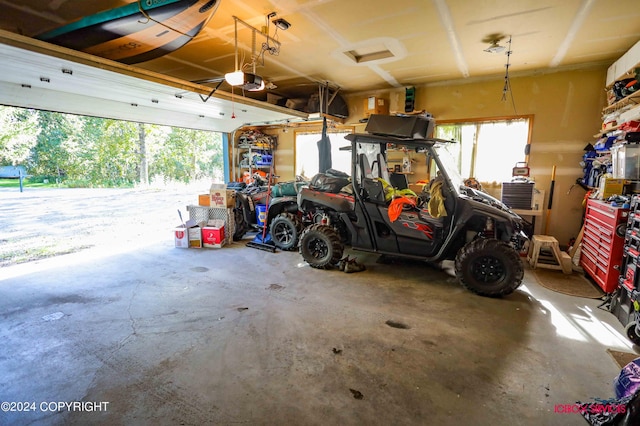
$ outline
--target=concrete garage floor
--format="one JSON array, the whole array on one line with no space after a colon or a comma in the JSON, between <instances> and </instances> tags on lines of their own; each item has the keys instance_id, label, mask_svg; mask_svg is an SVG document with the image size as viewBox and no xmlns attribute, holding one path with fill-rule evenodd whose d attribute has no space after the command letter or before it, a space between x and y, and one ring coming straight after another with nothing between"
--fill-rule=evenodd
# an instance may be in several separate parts
<instances>
[{"instance_id":1,"label":"concrete garage floor","mask_svg":"<svg viewBox=\"0 0 640 426\"><path fill-rule=\"evenodd\" d=\"M557 413L556 406L613 397L612 381L620 370L606 350L634 351L615 316L596 307L601 301L562 295L540 287L529 269L523 287L505 299L481 298L462 289L448 271L413 263L379 264L375 255L354 253L369 268L363 273L312 270L293 252L268 253L236 243L219 250L174 249L170 227L157 228L151 238L137 236L137 243L97 245L76 253L0 268L0 402L30 403L31 412L0 412L0 424L102 424L191 425L270 424L491 425L587 425L581 415ZM14 194L2 194L2 223L13 223L6 207L10 201L17 209L30 205ZM173 204L190 202L191 196L167 200L167 218L177 216ZM83 401L71 409L51 403ZM128 217L136 217L146 211L132 208ZM73 204L62 192L55 199ZM134 196L142 203L150 200L140 193ZM85 411L93 406L103 411Z\"/></svg>"}]
</instances>

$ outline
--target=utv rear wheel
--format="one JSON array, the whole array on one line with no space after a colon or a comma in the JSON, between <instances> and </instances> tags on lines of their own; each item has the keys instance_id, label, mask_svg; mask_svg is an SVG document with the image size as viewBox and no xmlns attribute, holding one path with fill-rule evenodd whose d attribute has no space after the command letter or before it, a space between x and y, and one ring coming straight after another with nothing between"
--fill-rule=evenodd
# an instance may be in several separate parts
<instances>
[{"instance_id":1,"label":"utv rear wheel","mask_svg":"<svg viewBox=\"0 0 640 426\"><path fill-rule=\"evenodd\" d=\"M311 267L321 269L327 269L338 263L343 255L344 248L341 242L338 233L330 226L319 224L314 224L305 229L300 238L299 251L303 258Z\"/></svg>"},{"instance_id":2,"label":"utv rear wheel","mask_svg":"<svg viewBox=\"0 0 640 426\"><path fill-rule=\"evenodd\" d=\"M296 248L298 243L298 239L302 230L302 223L298 217L291 213L281 213L272 220L270 227L270 231L273 242L280 250L292 250Z\"/></svg>"},{"instance_id":3,"label":"utv rear wheel","mask_svg":"<svg viewBox=\"0 0 640 426\"><path fill-rule=\"evenodd\" d=\"M491 297L500 297L510 294L521 284L524 274L522 262L517 252L507 243L493 239L477 239L464 246L458 253L455 260L455 270L457 278L465 288L479 295Z\"/></svg>"}]
</instances>

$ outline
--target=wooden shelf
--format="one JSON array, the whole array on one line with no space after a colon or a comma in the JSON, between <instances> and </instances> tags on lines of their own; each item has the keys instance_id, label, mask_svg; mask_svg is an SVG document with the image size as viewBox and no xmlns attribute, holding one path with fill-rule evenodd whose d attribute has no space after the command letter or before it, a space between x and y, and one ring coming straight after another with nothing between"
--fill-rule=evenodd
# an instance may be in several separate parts
<instances>
[{"instance_id":1,"label":"wooden shelf","mask_svg":"<svg viewBox=\"0 0 640 426\"><path fill-rule=\"evenodd\" d=\"M402 163L403 161L403 159L387 159L387 163ZM410 158L410 161L413 162L417 162L417 160L412 158Z\"/></svg>"},{"instance_id":2,"label":"wooden shelf","mask_svg":"<svg viewBox=\"0 0 640 426\"><path fill-rule=\"evenodd\" d=\"M606 114L610 113L624 107L625 106L640 103L640 90L639 90L614 103L614 104L608 106L603 109L603 113Z\"/></svg>"},{"instance_id":3,"label":"wooden shelf","mask_svg":"<svg viewBox=\"0 0 640 426\"><path fill-rule=\"evenodd\" d=\"M322 117L332 121L337 122L341 124L345 124L346 122L346 118L339 117L331 115L325 113L321 113L317 112L318 113L310 113L308 116L308 120L305 121L322 121Z\"/></svg>"},{"instance_id":4,"label":"wooden shelf","mask_svg":"<svg viewBox=\"0 0 640 426\"><path fill-rule=\"evenodd\" d=\"M426 113L426 110L415 110L411 112L397 111L390 111L390 115L422 115Z\"/></svg>"},{"instance_id":5,"label":"wooden shelf","mask_svg":"<svg viewBox=\"0 0 640 426\"><path fill-rule=\"evenodd\" d=\"M620 125L616 125L608 129L604 129L598 133L594 134L593 138L598 139L602 138L602 135L607 133L612 132L619 129Z\"/></svg>"}]
</instances>

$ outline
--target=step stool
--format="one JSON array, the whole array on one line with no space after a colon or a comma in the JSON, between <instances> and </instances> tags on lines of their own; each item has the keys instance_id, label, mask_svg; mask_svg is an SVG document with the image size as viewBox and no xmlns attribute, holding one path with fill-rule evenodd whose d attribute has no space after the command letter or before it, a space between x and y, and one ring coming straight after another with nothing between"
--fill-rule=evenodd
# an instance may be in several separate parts
<instances>
[{"instance_id":1,"label":"step stool","mask_svg":"<svg viewBox=\"0 0 640 426\"><path fill-rule=\"evenodd\" d=\"M534 269L538 267L558 270L562 270L566 274L572 274L572 265L571 258L568 253L562 252L559 248L558 241L553 236L543 235L534 235L531 242L528 255L527 257L530 265ZM544 249L548 249L550 251L550 255L542 253Z\"/></svg>"}]
</instances>

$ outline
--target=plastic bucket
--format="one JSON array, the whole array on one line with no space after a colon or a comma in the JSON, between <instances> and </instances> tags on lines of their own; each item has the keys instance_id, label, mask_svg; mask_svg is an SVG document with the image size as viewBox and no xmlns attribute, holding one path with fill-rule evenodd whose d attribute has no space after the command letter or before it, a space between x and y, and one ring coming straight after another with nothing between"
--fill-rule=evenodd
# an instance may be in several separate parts
<instances>
[{"instance_id":1,"label":"plastic bucket","mask_svg":"<svg viewBox=\"0 0 640 426\"><path fill-rule=\"evenodd\" d=\"M267 210L266 205L262 204L257 204L256 207L256 218L258 226L264 226L266 221L267 215Z\"/></svg>"}]
</instances>

